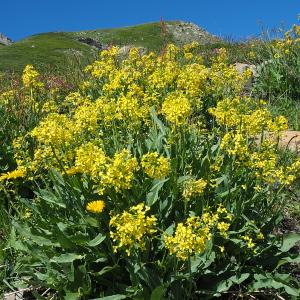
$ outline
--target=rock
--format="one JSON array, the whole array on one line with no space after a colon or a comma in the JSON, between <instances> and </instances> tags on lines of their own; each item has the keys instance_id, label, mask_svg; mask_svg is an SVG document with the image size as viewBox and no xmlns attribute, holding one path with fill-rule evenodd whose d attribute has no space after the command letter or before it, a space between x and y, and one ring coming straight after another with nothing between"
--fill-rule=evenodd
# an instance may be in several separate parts
<instances>
[{"instance_id":1,"label":"rock","mask_svg":"<svg viewBox=\"0 0 300 300\"><path fill-rule=\"evenodd\" d=\"M167 23L165 25L167 30L174 38L177 41L181 44L186 44L190 43L194 41L198 42L200 44L204 44L221 41L218 37L217 37L209 33L195 24L190 22L186 22L180 21L181 22Z\"/></svg>"},{"instance_id":2,"label":"rock","mask_svg":"<svg viewBox=\"0 0 300 300\"><path fill-rule=\"evenodd\" d=\"M23 295L23 291L16 291L18 292L13 292L4 294L4 296L3 300L22 300L24 299Z\"/></svg>"},{"instance_id":3,"label":"rock","mask_svg":"<svg viewBox=\"0 0 300 300\"><path fill-rule=\"evenodd\" d=\"M248 69L249 69L252 71L252 75L246 83L245 86L244 91L247 93L251 92L252 87L254 83L255 79L258 75L258 71L256 66L254 65L242 63L238 63L238 62L234 64L234 66L238 72L240 74L241 74Z\"/></svg>"},{"instance_id":4,"label":"rock","mask_svg":"<svg viewBox=\"0 0 300 300\"><path fill-rule=\"evenodd\" d=\"M1 33L0 34L0 44L2 44L8 46L12 44L13 42L12 40Z\"/></svg>"},{"instance_id":5,"label":"rock","mask_svg":"<svg viewBox=\"0 0 300 300\"><path fill-rule=\"evenodd\" d=\"M122 47L119 50L119 55L123 57L126 57L129 53L132 48L136 48L136 46L130 45L126 45ZM147 49L143 47L137 47L139 51L139 53L141 56L147 53Z\"/></svg>"},{"instance_id":6,"label":"rock","mask_svg":"<svg viewBox=\"0 0 300 300\"><path fill-rule=\"evenodd\" d=\"M283 150L288 150L295 153L295 154L300 155L300 131L296 131L289 130L282 132L278 139L277 134L265 132L263 133L264 137L264 139L270 140L277 143L278 141L278 146ZM261 135L257 135L256 137L256 141L258 145L260 144L261 140Z\"/></svg>"},{"instance_id":7,"label":"rock","mask_svg":"<svg viewBox=\"0 0 300 300\"><path fill-rule=\"evenodd\" d=\"M84 43L93 47L97 48L99 50L103 50L107 48L107 46L102 44L96 40L93 39L89 37L82 37L78 39L79 42Z\"/></svg>"},{"instance_id":8,"label":"rock","mask_svg":"<svg viewBox=\"0 0 300 300\"><path fill-rule=\"evenodd\" d=\"M284 131L282 135L279 140L279 146L283 149L287 149L300 155L300 131Z\"/></svg>"},{"instance_id":9,"label":"rock","mask_svg":"<svg viewBox=\"0 0 300 300\"><path fill-rule=\"evenodd\" d=\"M258 72L257 71L257 67L255 65L242 63L237 62L237 63L234 64L235 67L239 74L242 74L245 70L250 69L252 71L253 75L253 77L257 77Z\"/></svg>"}]
</instances>

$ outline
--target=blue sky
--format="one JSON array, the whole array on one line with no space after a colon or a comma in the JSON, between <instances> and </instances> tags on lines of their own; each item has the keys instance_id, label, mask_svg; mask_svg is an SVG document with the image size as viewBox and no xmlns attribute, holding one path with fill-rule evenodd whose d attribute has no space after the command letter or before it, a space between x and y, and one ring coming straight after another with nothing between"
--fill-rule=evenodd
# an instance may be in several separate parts
<instances>
[{"instance_id":1,"label":"blue sky","mask_svg":"<svg viewBox=\"0 0 300 300\"><path fill-rule=\"evenodd\" d=\"M70 31L127 26L146 22L159 21L161 17L165 20L180 20L191 21L217 35L236 38L244 38L258 34L262 27L272 29L284 24L287 28L297 21L297 16L300 12L300 0L211 0L207 1L195 0L150 0L146 1L140 0L72 0L1 0L0 5L1 16L0 21L0 31L15 40L37 33L53 31Z\"/></svg>"}]
</instances>

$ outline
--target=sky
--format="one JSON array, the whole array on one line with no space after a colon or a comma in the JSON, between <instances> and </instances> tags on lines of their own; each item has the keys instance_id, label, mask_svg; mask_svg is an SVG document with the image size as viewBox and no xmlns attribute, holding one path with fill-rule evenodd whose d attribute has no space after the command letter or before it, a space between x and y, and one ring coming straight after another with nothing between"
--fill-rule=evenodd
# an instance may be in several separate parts
<instances>
[{"instance_id":1,"label":"sky","mask_svg":"<svg viewBox=\"0 0 300 300\"><path fill-rule=\"evenodd\" d=\"M14 40L18 40L30 35L43 32L58 31L67 31L90 30L101 28L121 27L162 20L182 20L192 22L216 35L234 39L249 38L257 35L264 29L271 29L278 28L283 25L288 29L292 24L299 23L297 17L300 12L300 0L202 0L151 0L145 1L139 0L44 0L0 0L0 32Z\"/></svg>"}]
</instances>

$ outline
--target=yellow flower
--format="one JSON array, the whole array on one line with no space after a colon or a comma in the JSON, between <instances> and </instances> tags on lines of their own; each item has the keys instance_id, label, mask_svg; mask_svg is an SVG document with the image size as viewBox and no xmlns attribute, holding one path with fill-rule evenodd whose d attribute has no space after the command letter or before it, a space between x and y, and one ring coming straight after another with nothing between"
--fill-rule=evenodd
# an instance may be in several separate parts
<instances>
[{"instance_id":1,"label":"yellow flower","mask_svg":"<svg viewBox=\"0 0 300 300\"><path fill-rule=\"evenodd\" d=\"M274 58L276 59L278 59L282 56L278 53L275 53Z\"/></svg>"},{"instance_id":2,"label":"yellow flower","mask_svg":"<svg viewBox=\"0 0 300 300\"><path fill-rule=\"evenodd\" d=\"M132 183L134 177L134 173L138 168L137 159L131 155L127 149L123 149L123 150L115 154L113 159L107 165L106 172L102 176L102 184L105 186L114 188L118 192L125 189L131 189Z\"/></svg>"},{"instance_id":3,"label":"yellow flower","mask_svg":"<svg viewBox=\"0 0 300 300\"><path fill-rule=\"evenodd\" d=\"M191 106L189 101L183 94L173 93L168 96L165 100L162 106L162 112L165 116L167 121L176 125L182 125L185 123L191 112Z\"/></svg>"},{"instance_id":4,"label":"yellow flower","mask_svg":"<svg viewBox=\"0 0 300 300\"><path fill-rule=\"evenodd\" d=\"M262 240L264 239L264 237L263 233L259 232L257 235L257 239Z\"/></svg>"},{"instance_id":5,"label":"yellow flower","mask_svg":"<svg viewBox=\"0 0 300 300\"><path fill-rule=\"evenodd\" d=\"M17 169L10 172L5 173L7 174L2 174L0 177L0 181L2 181L7 180L20 178L25 176L26 174L26 170L22 167L18 167Z\"/></svg>"},{"instance_id":6,"label":"yellow flower","mask_svg":"<svg viewBox=\"0 0 300 300\"><path fill-rule=\"evenodd\" d=\"M229 155L233 156L237 156L241 159L246 159L249 151L247 141L245 136L239 133L229 132L224 135L224 136L221 143L220 148L225 150Z\"/></svg>"},{"instance_id":7,"label":"yellow flower","mask_svg":"<svg viewBox=\"0 0 300 300\"><path fill-rule=\"evenodd\" d=\"M225 247L223 246L219 246L220 251L222 254L225 250Z\"/></svg>"},{"instance_id":8,"label":"yellow flower","mask_svg":"<svg viewBox=\"0 0 300 300\"><path fill-rule=\"evenodd\" d=\"M241 237L243 238L242 239L245 241L248 248L251 249L255 247L255 243L254 243L252 238L250 236L246 235Z\"/></svg>"},{"instance_id":9,"label":"yellow flower","mask_svg":"<svg viewBox=\"0 0 300 300\"><path fill-rule=\"evenodd\" d=\"M32 216L32 210L28 209L25 209L25 211L23 217L25 219L30 219Z\"/></svg>"},{"instance_id":10,"label":"yellow flower","mask_svg":"<svg viewBox=\"0 0 300 300\"><path fill-rule=\"evenodd\" d=\"M186 199L190 199L193 197L199 196L199 195L203 194L204 191L207 185L207 181L203 179L197 179L199 180L192 179L187 181L184 184L183 197Z\"/></svg>"},{"instance_id":11,"label":"yellow flower","mask_svg":"<svg viewBox=\"0 0 300 300\"><path fill-rule=\"evenodd\" d=\"M206 224L202 222L200 217L193 216L188 218L184 223L179 223L176 228L174 235L170 236L166 234L164 236L165 246L169 251L171 255L175 255L179 259L185 261L191 256L197 254L201 254L205 250L206 244L211 238L212 234L211 234L210 229Z\"/></svg>"},{"instance_id":12,"label":"yellow flower","mask_svg":"<svg viewBox=\"0 0 300 300\"><path fill-rule=\"evenodd\" d=\"M110 221L110 236L115 244L114 251L124 249L129 256L134 247L141 249L145 249L145 238L155 233L156 231L155 227L157 219L154 215L146 216L146 215L150 208L143 203L141 203L128 209L130 211L125 211L112 217Z\"/></svg>"},{"instance_id":13,"label":"yellow flower","mask_svg":"<svg viewBox=\"0 0 300 300\"><path fill-rule=\"evenodd\" d=\"M97 200L95 201L89 202L86 207L86 210L93 213L100 213L104 210L105 206L105 202L101 200Z\"/></svg>"},{"instance_id":14,"label":"yellow flower","mask_svg":"<svg viewBox=\"0 0 300 300\"><path fill-rule=\"evenodd\" d=\"M142 167L147 175L151 178L155 179L155 178L159 179L167 176L168 175L170 170L169 159L162 156L159 156L159 154L155 152L151 153L148 153L144 155L143 154L141 165L142 163Z\"/></svg>"},{"instance_id":15,"label":"yellow flower","mask_svg":"<svg viewBox=\"0 0 300 300\"><path fill-rule=\"evenodd\" d=\"M76 167L72 167L70 168L65 171L67 175L71 176L82 172L82 170L80 168Z\"/></svg>"},{"instance_id":16,"label":"yellow flower","mask_svg":"<svg viewBox=\"0 0 300 300\"><path fill-rule=\"evenodd\" d=\"M29 87L35 88L33 87L39 88L43 87L43 83L39 82L38 80L39 74L34 68L32 65L27 65L24 70L23 73L22 77L23 83L25 87Z\"/></svg>"},{"instance_id":17,"label":"yellow flower","mask_svg":"<svg viewBox=\"0 0 300 300\"><path fill-rule=\"evenodd\" d=\"M107 159L103 150L98 146L91 142L89 142L80 146L76 151L76 155L75 168L72 169L73 172L79 171L88 175L94 180L98 180L105 170L106 166ZM71 170L68 171L72 173Z\"/></svg>"},{"instance_id":18,"label":"yellow flower","mask_svg":"<svg viewBox=\"0 0 300 300\"><path fill-rule=\"evenodd\" d=\"M53 113L48 115L45 119L41 121L39 125L32 130L31 135L36 138L38 142L42 144L49 145L57 147L70 143L74 136L73 124L66 115L56 114L58 113Z\"/></svg>"},{"instance_id":19,"label":"yellow flower","mask_svg":"<svg viewBox=\"0 0 300 300\"><path fill-rule=\"evenodd\" d=\"M227 233L228 229L229 231L230 224L225 222L220 222L217 224L217 228L222 236L227 237L228 234Z\"/></svg>"}]
</instances>

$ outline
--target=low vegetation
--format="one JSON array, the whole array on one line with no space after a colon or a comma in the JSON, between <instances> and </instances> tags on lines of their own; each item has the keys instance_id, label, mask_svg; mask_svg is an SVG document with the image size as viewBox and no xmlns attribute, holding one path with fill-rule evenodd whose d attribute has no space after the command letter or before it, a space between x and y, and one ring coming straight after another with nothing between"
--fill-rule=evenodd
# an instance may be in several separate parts
<instances>
[{"instance_id":1,"label":"low vegetation","mask_svg":"<svg viewBox=\"0 0 300 300\"><path fill-rule=\"evenodd\" d=\"M299 219L299 189L300 159L294 154L279 148L278 139L283 132L297 126L298 111L287 117L281 98L288 103L299 103L298 77L300 37L299 26L295 26L282 40L266 43L259 41L240 45L235 52L233 46L223 47L193 43L179 47L169 43L162 51L142 53L138 48L132 48L125 57L115 45L101 51L98 57L74 77L41 73L32 65L25 66L22 76L3 74L0 98L1 129L0 186L1 197L0 216L0 289L2 293L27 287L34 299L212 299L218 297L256 299L299 299L299 252L297 247L300 237L295 226L286 226L286 221ZM248 68L239 73L233 64L235 56L258 65L256 78ZM128 39L126 29L114 37ZM76 43L66 35L61 35L70 43ZM246 87L252 79L252 90Z\"/></svg>"}]
</instances>

